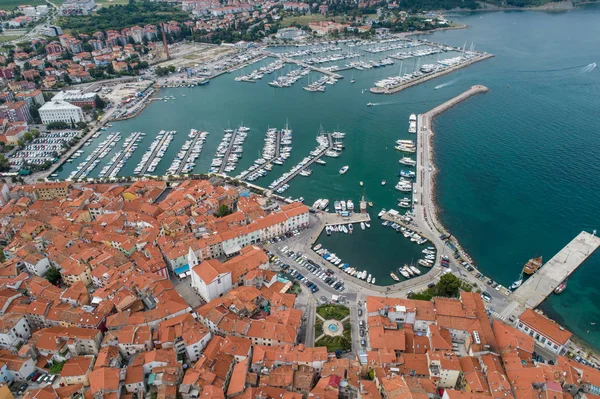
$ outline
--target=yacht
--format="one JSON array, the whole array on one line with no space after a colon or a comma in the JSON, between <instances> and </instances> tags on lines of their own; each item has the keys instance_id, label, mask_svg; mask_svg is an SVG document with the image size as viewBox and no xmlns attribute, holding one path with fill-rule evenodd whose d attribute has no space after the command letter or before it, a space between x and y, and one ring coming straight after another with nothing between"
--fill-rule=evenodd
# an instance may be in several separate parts
<instances>
[{"instance_id":1,"label":"yacht","mask_svg":"<svg viewBox=\"0 0 600 399\"><path fill-rule=\"evenodd\" d=\"M365 230L365 223L364 222L360 222L360 226L362 230Z\"/></svg>"},{"instance_id":2,"label":"yacht","mask_svg":"<svg viewBox=\"0 0 600 399\"><path fill-rule=\"evenodd\" d=\"M347 172L349 168L349 166L345 165L347 166L343 166L339 171L340 174L343 174L347 173Z\"/></svg>"},{"instance_id":3,"label":"yacht","mask_svg":"<svg viewBox=\"0 0 600 399\"><path fill-rule=\"evenodd\" d=\"M385 211L387 210L383 209L378 213L378 217L380 218L387 212Z\"/></svg>"},{"instance_id":4,"label":"yacht","mask_svg":"<svg viewBox=\"0 0 600 399\"><path fill-rule=\"evenodd\" d=\"M416 165L416 161L409 157L404 157L398 161L400 162L398 163L409 166L414 166Z\"/></svg>"}]
</instances>

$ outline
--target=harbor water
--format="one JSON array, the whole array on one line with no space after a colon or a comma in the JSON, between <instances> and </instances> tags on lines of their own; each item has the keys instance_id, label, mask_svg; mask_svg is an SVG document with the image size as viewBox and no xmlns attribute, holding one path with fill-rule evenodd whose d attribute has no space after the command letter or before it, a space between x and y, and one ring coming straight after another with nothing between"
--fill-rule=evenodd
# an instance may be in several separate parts
<instances>
[{"instance_id":1,"label":"harbor water","mask_svg":"<svg viewBox=\"0 0 600 399\"><path fill-rule=\"evenodd\" d=\"M356 225L354 235L335 233L318 241L344 261L375 276L378 284L392 284L389 272L420 257L422 246L418 246L375 219L380 209L398 208L395 202L405 194L394 189L402 155L393 148L396 139L415 139L407 132L409 114L427 111L462 92L474 84L489 86L490 92L474 97L435 119L435 158L438 169L436 193L441 220L462 244L485 274L506 286L517 278L523 263L540 252L548 260L583 229L591 231L600 224L600 204L595 196L600 190L600 166L596 160L600 141L599 97L600 73L592 64L599 61L600 6L591 4L569 12L500 12L451 15L452 20L470 25L469 29L439 32L421 37L436 42L491 52L496 57L390 96L375 95L368 92L376 80L399 74L401 62L383 68L340 72L345 78L321 93L303 91L309 76L286 89L270 87L267 82L280 75L268 75L257 83L235 82L234 77L251 71L255 66L219 77L206 86L160 90L158 97L174 99L155 101L136 118L115 124L86 148L83 157L65 165L59 177L63 178L111 132L121 132L123 138L112 151L117 151L130 132L147 132L135 154L127 162L119 174L130 175L159 130L178 131L155 174L165 173L192 128L210 132L194 172L207 172L226 127L235 128L242 123L250 128L241 160L233 176L250 166L260 153L268 127L284 128L287 120L293 133L291 158L255 183L266 187L315 149L318 130L346 132L345 149L339 158L324 158L328 165L312 165L312 176L294 178L284 196L303 197L309 205L319 198L329 198L331 208L334 200L351 200L357 205L362 195L375 204L369 210L373 218L370 229L363 231ZM542 307L590 344L600 343L600 305L600 277L595 271L600 265L600 254L593 255L570 279L565 293L550 298ZM111 151L89 176L93 178L113 155ZM418 68L417 60L404 60L403 68ZM345 175L337 173L344 164L350 167ZM437 56L430 56L419 63L435 62ZM310 73L312 82L322 75Z\"/></svg>"}]
</instances>

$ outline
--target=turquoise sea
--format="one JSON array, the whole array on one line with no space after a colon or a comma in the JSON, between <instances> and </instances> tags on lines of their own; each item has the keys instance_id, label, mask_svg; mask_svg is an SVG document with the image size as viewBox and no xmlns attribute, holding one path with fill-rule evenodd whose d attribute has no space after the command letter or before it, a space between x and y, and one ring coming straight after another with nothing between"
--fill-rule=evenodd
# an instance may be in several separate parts
<instances>
[{"instance_id":1,"label":"turquoise sea","mask_svg":"<svg viewBox=\"0 0 600 399\"><path fill-rule=\"evenodd\" d=\"M590 231L600 226L600 167L598 160L600 145L600 71L589 64L600 61L600 6L593 5L558 13L524 11L462 14L451 15L452 20L469 25L469 29L445 31L422 37L430 40L494 53L496 57L391 96L378 96L362 91L378 80L438 59L435 55L422 60L409 60L384 68L342 73L346 77L323 93L303 92L306 79L285 90L267 86L273 74L254 84L235 82L234 77L253 70L256 66L217 78L204 87L161 90L159 96L175 96L175 100L154 102L135 119L117 123L85 149L88 153L111 131L121 131L124 137L137 130L148 133L135 155L127 163L120 174L131 174L143 152L159 129L179 131L156 173L164 173L192 127L211 132L194 171L206 172L226 128L243 124L251 128L237 172L249 166L259 156L267 127L283 128L287 120L294 132L292 158L255 183L266 186L307 155L317 145L315 138L321 126L327 131L339 130L347 133L344 153L338 159L326 158L327 166L314 165L311 177L296 177L286 195L303 196L310 205L318 198L358 200L363 194L374 203L371 213L374 217L381 208L396 208L396 200L403 195L394 189L401 155L393 148L395 140L411 138L407 131L409 114L425 112L475 84L485 84L491 91L471 98L435 120L435 157L438 168L437 197L442 221L468 251L482 271L505 286L516 279L524 261L540 252L547 260L583 229ZM353 266L370 271L380 284L390 284L389 272L421 256L420 248L374 220L370 231L355 230L354 235L334 235L320 239L323 244ZM593 346L600 348L600 322L600 305L595 299L600 297L600 254L595 254L572 277L564 294L551 297L542 307ZM63 179L76 164L77 160L60 172ZM95 176L112 155L107 156L90 176ZM345 164L351 169L341 177L337 171Z\"/></svg>"}]
</instances>

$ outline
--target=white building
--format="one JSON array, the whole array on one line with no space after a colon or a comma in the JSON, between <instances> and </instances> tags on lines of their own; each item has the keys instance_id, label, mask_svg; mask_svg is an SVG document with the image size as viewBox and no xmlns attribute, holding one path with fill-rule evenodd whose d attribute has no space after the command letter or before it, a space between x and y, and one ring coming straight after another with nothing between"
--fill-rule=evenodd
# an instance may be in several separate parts
<instances>
[{"instance_id":1,"label":"white building","mask_svg":"<svg viewBox=\"0 0 600 399\"><path fill-rule=\"evenodd\" d=\"M45 15L48 13L49 9L48 10L48 5L44 4L36 6L36 10L40 17L41 16Z\"/></svg>"},{"instance_id":2,"label":"white building","mask_svg":"<svg viewBox=\"0 0 600 399\"><path fill-rule=\"evenodd\" d=\"M555 322L541 315L528 308L524 313L519 316L517 327L519 330L529 335L535 339L535 344L538 346L557 354L561 353L570 340L572 333L565 329Z\"/></svg>"},{"instance_id":3,"label":"white building","mask_svg":"<svg viewBox=\"0 0 600 399\"><path fill-rule=\"evenodd\" d=\"M185 351L189 359L193 362L198 361L202 352L212 337L212 333L203 326L201 328L193 332L189 332L185 334L182 341L185 345Z\"/></svg>"},{"instance_id":4,"label":"white building","mask_svg":"<svg viewBox=\"0 0 600 399\"><path fill-rule=\"evenodd\" d=\"M25 315L12 314L8 314L0 317L0 347L7 349L14 350L21 344L27 342L31 334L31 329Z\"/></svg>"},{"instance_id":5,"label":"white building","mask_svg":"<svg viewBox=\"0 0 600 399\"><path fill-rule=\"evenodd\" d=\"M23 14L28 17L35 17L37 16L37 12L35 7L31 6L27 6L22 9Z\"/></svg>"},{"instance_id":6,"label":"white building","mask_svg":"<svg viewBox=\"0 0 600 399\"><path fill-rule=\"evenodd\" d=\"M39 110L40 117L43 124L48 124L54 122L76 123L85 121L84 120L83 112L81 108L64 101L56 101L52 100L44 104Z\"/></svg>"},{"instance_id":7,"label":"white building","mask_svg":"<svg viewBox=\"0 0 600 399\"><path fill-rule=\"evenodd\" d=\"M302 30L294 27L289 27L291 28L287 28L279 29L276 34L276 37L281 40L287 40L296 41L301 40L307 37L307 33Z\"/></svg>"},{"instance_id":8,"label":"white building","mask_svg":"<svg viewBox=\"0 0 600 399\"><path fill-rule=\"evenodd\" d=\"M222 295L232 289L232 279L230 271L217 260L213 259L202 262L193 268L191 275L191 284L201 297L208 302Z\"/></svg>"}]
</instances>

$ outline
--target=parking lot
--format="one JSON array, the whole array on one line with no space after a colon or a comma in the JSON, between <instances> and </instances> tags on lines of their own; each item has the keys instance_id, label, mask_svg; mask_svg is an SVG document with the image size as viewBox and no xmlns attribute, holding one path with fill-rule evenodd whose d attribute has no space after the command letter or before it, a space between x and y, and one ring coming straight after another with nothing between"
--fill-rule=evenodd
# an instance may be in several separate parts
<instances>
[{"instance_id":1,"label":"parking lot","mask_svg":"<svg viewBox=\"0 0 600 399\"><path fill-rule=\"evenodd\" d=\"M43 133L38 137L34 139L14 154L9 159L11 165L15 171L19 169L25 164L34 165L41 165L48 161L54 162L60 155L68 149L70 143L77 138L79 131L71 130L58 131L47 133Z\"/></svg>"}]
</instances>

